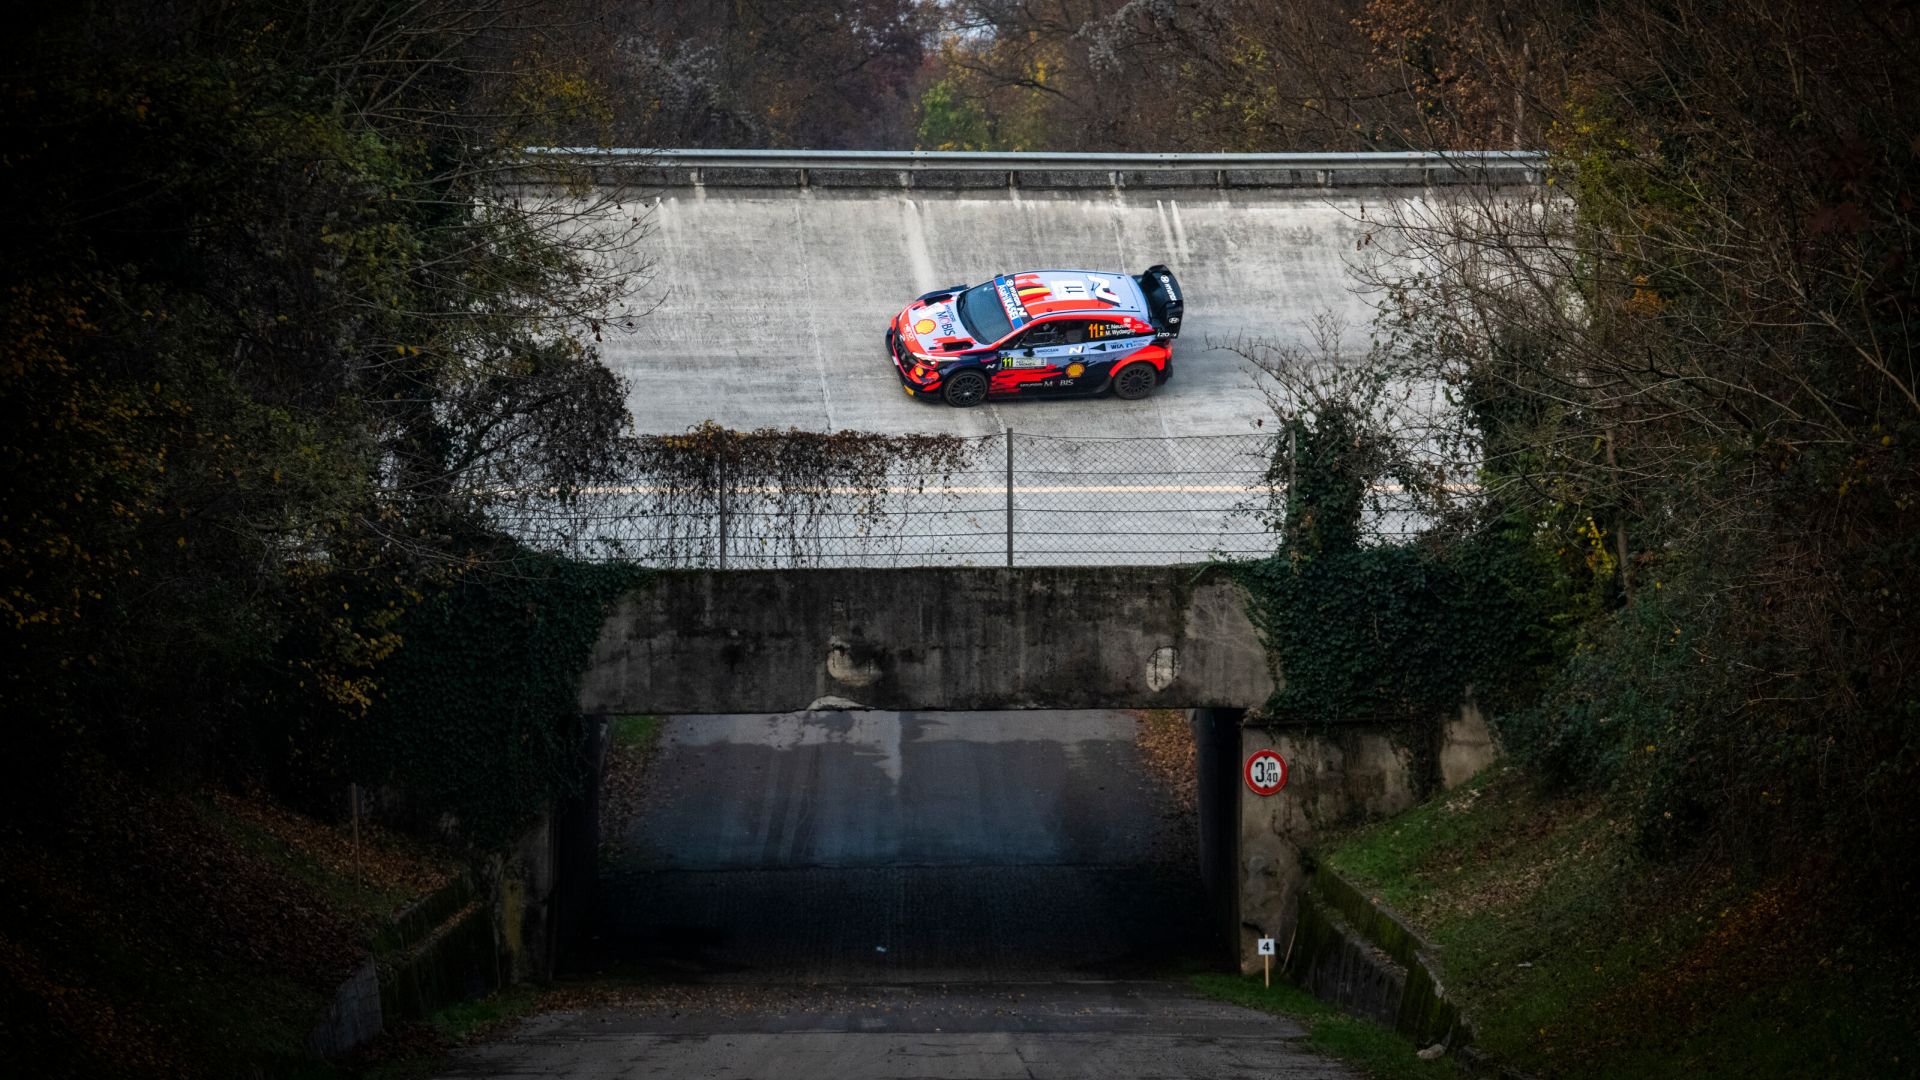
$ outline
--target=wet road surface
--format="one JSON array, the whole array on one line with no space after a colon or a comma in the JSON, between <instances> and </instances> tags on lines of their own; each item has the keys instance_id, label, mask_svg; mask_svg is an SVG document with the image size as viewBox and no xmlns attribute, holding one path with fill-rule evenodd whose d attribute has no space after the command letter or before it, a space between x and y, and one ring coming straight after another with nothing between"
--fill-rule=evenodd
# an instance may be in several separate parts
<instances>
[{"instance_id":1,"label":"wet road surface","mask_svg":"<svg viewBox=\"0 0 1920 1080\"><path fill-rule=\"evenodd\" d=\"M1201 998L1170 972L1211 961L1190 811L1141 758L1134 715L1120 712L940 714L843 713L670 718L645 778L639 810L603 876L599 932L573 957L576 973L619 973L625 980L583 980L562 995L579 1006L533 1018L498 1040L459 1051L449 1078L713 1078L717 1080L1048 1080L1071 1077L1105 1080L1359 1080L1354 1074L1309 1052L1293 1022Z\"/></svg>"},{"instance_id":2,"label":"wet road surface","mask_svg":"<svg viewBox=\"0 0 1920 1080\"><path fill-rule=\"evenodd\" d=\"M1301 1029L1290 1021L1199 998L1175 985L1151 982L1065 983L753 990L714 986L664 991L616 1004L555 1013L532 1020L503 1040L461 1051L447 1078L713 1078L717 1080L883 1080L1051 1080L1071 1077L1104 1080L1359 1080L1357 1075L1304 1049Z\"/></svg>"},{"instance_id":3,"label":"wet road surface","mask_svg":"<svg viewBox=\"0 0 1920 1080\"><path fill-rule=\"evenodd\" d=\"M1035 980L1140 975L1208 955L1191 815L1145 769L1135 743L1136 717L1126 712L894 713L876 711L669 718L620 858L604 872L597 932L572 959L574 971L629 971L705 980L821 982Z\"/></svg>"}]
</instances>

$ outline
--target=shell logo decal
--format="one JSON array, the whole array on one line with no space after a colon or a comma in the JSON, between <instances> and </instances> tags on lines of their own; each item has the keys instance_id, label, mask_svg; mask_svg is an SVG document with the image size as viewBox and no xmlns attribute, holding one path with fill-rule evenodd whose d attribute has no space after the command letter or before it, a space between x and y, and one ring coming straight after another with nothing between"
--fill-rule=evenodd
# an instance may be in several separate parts
<instances>
[{"instance_id":1,"label":"shell logo decal","mask_svg":"<svg viewBox=\"0 0 1920 1080\"><path fill-rule=\"evenodd\" d=\"M1075 362L1068 365L1066 369L1066 375L1070 378L1078 378L1084 373L1085 369L1084 363Z\"/></svg>"},{"instance_id":2,"label":"shell logo decal","mask_svg":"<svg viewBox=\"0 0 1920 1080\"><path fill-rule=\"evenodd\" d=\"M935 322L931 319L921 319L915 323L913 328L917 334L928 334L934 331L936 327Z\"/></svg>"}]
</instances>

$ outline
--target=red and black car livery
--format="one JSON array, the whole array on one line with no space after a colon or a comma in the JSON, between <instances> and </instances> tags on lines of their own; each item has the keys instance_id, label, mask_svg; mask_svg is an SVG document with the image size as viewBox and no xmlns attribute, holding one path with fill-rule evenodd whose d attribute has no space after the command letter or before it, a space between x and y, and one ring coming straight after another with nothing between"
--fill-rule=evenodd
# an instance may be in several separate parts
<instances>
[{"instance_id":1,"label":"red and black car livery","mask_svg":"<svg viewBox=\"0 0 1920 1080\"><path fill-rule=\"evenodd\" d=\"M941 395L950 405L969 407L993 397L1095 394L1110 388L1122 399L1144 398L1172 374L1172 344L1179 333L1185 299L1171 270L1156 265L1140 275L1073 270L1046 270L1004 275L972 287L956 286L920 295L894 319L886 334L888 352L909 396Z\"/></svg>"}]
</instances>

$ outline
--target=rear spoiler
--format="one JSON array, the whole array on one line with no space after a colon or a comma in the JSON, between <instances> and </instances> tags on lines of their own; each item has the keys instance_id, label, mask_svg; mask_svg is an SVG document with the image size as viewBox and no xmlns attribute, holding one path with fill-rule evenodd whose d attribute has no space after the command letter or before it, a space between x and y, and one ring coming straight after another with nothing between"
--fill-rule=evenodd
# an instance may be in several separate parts
<instances>
[{"instance_id":1,"label":"rear spoiler","mask_svg":"<svg viewBox=\"0 0 1920 1080\"><path fill-rule=\"evenodd\" d=\"M1150 318L1160 339L1170 339L1179 336L1184 309L1184 294L1170 269L1163 265L1155 265L1135 278L1146 297Z\"/></svg>"}]
</instances>

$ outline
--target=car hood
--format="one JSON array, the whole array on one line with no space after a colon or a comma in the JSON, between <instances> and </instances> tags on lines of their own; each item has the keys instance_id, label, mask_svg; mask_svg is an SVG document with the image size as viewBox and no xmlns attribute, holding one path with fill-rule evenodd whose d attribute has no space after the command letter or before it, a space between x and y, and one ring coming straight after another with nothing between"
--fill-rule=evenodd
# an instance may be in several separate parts
<instances>
[{"instance_id":1,"label":"car hood","mask_svg":"<svg viewBox=\"0 0 1920 1080\"><path fill-rule=\"evenodd\" d=\"M938 357L978 347L957 315L953 297L928 301L917 301L902 312L895 327L910 350Z\"/></svg>"}]
</instances>

